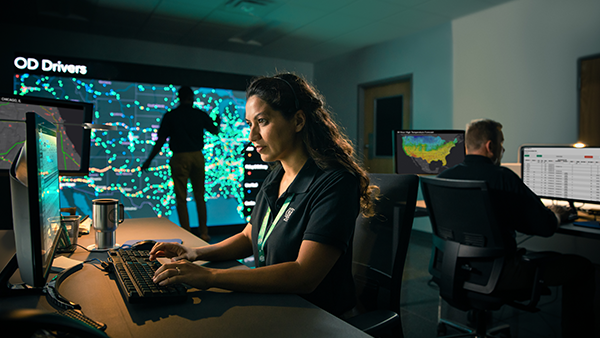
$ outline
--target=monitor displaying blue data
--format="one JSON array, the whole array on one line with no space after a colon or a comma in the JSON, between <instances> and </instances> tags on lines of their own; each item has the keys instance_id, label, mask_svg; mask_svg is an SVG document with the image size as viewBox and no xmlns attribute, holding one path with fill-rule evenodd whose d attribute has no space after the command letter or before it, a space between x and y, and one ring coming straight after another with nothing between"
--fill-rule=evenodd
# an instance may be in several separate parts
<instances>
[{"instance_id":1,"label":"monitor displaying blue data","mask_svg":"<svg viewBox=\"0 0 600 338\"><path fill-rule=\"evenodd\" d=\"M542 198L591 203L600 203L600 148L596 147L576 148L566 146L562 147L550 146L523 146L521 150L521 160L522 180L532 191Z\"/></svg>"},{"instance_id":2,"label":"monitor displaying blue data","mask_svg":"<svg viewBox=\"0 0 600 338\"><path fill-rule=\"evenodd\" d=\"M79 214L92 215L91 200L99 198L115 198L125 205L126 218L167 217L179 225L169 164L172 154L167 141L147 172L140 171L140 167L148 156L157 139L157 134L163 115L180 104L176 93L180 86L176 84L94 79L79 77L19 73L14 76L14 92L19 95L71 100L94 103L93 122L99 124L117 125L118 131L91 130L90 164L89 175L82 177L61 177L61 207L76 206ZM249 129L245 122L245 92L242 90L196 86L191 85L195 95L195 107L208 113L213 120L218 116L222 118L220 133L216 136L205 131L203 152L206 164L205 198L209 226L243 224L247 222L244 213L244 151L249 135ZM196 206L193 197L191 183L188 183L188 211L192 228L198 225Z\"/></svg>"}]
</instances>

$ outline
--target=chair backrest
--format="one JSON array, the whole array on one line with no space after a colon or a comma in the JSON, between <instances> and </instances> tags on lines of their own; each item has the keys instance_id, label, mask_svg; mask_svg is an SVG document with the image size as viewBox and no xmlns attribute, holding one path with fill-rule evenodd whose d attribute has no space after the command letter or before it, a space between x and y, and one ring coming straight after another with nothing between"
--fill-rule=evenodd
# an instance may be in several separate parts
<instances>
[{"instance_id":1,"label":"chair backrest","mask_svg":"<svg viewBox=\"0 0 600 338\"><path fill-rule=\"evenodd\" d=\"M399 314L400 307L400 294L402 277L412 226L418 188L418 176L414 175L384 174L370 174L371 183L379 186L380 190L379 198L374 200L376 215L370 218L358 217L356 222L353 246L353 274L356 286L359 306L364 311L379 309L391 310Z\"/></svg>"},{"instance_id":2,"label":"chair backrest","mask_svg":"<svg viewBox=\"0 0 600 338\"><path fill-rule=\"evenodd\" d=\"M433 244L429 270L440 289L440 296L456 307L461 309L465 291L471 291L483 294L489 294L493 292L499 278L507 251L504 240L493 210L488 188L485 181L458 180L429 177L421 177L422 190L431 222L433 234Z\"/></svg>"}]
</instances>

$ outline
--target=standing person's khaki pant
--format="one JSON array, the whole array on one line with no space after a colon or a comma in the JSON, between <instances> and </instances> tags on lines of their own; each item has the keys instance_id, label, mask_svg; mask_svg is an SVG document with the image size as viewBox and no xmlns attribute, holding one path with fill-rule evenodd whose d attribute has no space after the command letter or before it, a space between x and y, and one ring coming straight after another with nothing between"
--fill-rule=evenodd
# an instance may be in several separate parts
<instances>
[{"instance_id":1,"label":"standing person's khaki pant","mask_svg":"<svg viewBox=\"0 0 600 338\"><path fill-rule=\"evenodd\" d=\"M198 216L200 236L206 241L211 240L208 234L206 204L204 199L205 185L205 163L202 151L174 153L170 162L171 174L174 184L174 189L176 200L176 204L180 225L190 232L189 218L187 204L187 187L188 179L191 180L194 198L196 202Z\"/></svg>"}]
</instances>

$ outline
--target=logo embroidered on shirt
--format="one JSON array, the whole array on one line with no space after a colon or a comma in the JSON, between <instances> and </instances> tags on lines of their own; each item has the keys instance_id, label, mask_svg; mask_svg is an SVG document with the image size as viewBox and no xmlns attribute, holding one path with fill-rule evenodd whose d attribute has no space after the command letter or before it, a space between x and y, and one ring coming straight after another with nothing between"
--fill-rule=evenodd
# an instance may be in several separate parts
<instances>
[{"instance_id":1,"label":"logo embroidered on shirt","mask_svg":"<svg viewBox=\"0 0 600 338\"><path fill-rule=\"evenodd\" d=\"M287 222L288 222L289 219L292 214L295 210L294 208L288 208L285 213L284 216L284 221Z\"/></svg>"}]
</instances>

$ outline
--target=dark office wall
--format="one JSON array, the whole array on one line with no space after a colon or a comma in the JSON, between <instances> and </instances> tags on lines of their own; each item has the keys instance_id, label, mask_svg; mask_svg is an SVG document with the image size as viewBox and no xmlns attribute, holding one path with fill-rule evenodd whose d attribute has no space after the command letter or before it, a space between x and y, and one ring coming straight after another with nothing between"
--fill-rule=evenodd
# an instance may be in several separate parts
<instances>
[{"instance_id":1,"label":"dark office wall","mask_svg":"<svg viewBox=\"0 0 600 338\"><path fill-rule=\"evenodd\" d=\"M26 27L13 27L0 23L0 29L5 32L19 32L4 37L0 44L0 89L9 89L11 78L14 71L13 62L16 53L28 53L42 55L57 56L101 60L182 68L255 76L260 75L271 74L278 70L294 71L303 75L311 81L313 77L313 65L309 63L223 52L190 47L184 47L166 44L82 34L84 33L65 33L48 28L42 32L38 29Z\"/></svg>"},{"instance_id":2,"label":"dark office wall","mask_svg":"<svg viewBox=\"0 0 600 338\"><path fill-rule=\"evenodd\" d=\"M412 106L411 127L415 129L451 129L453 112L452 101L453 90L452 83L452 35L451 24L448 23L407 37L372 46L358 51L323 61L315 64L315 82L332 107L348 133L357 144L361 144L362 128L359 117L363 112L359 104L359 86L372 83L383 83L387 80L412 75Z\"/></svg>"}]
</instances>

